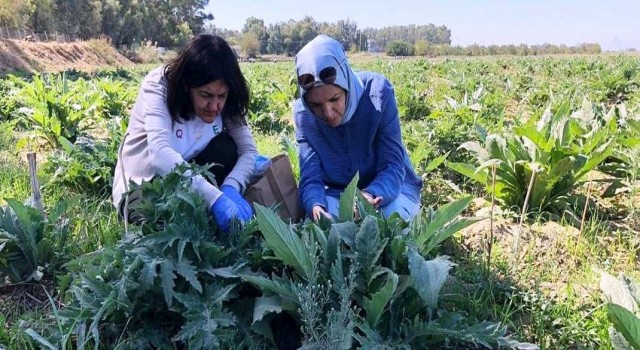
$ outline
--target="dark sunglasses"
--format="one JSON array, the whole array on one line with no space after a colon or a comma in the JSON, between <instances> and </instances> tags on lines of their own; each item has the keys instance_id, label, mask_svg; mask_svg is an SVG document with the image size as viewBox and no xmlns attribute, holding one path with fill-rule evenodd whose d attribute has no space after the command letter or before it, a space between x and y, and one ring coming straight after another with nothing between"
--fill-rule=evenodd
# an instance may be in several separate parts
<instances>
[{"instance_id":1,"label":"dark sunglasses","mask_svg":"<svg viewBox=\"0 0 640 350\"><path fill-rule=\"evenodd\" d=\"M318 77L321 82L325 84L333 84L335 81L337 76L337 72L335 67L330 66L323 69L319 72ZM308 73L298 76L298 83L303 90L308 90L314 87L316 78L313 74Z\"/></svg>"}]
</instances>

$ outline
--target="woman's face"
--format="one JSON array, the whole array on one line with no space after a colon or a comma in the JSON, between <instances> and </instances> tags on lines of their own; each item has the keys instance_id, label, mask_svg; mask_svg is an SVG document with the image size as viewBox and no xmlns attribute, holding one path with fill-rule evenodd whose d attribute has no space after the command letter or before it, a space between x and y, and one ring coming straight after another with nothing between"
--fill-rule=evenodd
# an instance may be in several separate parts
<instances>
[{"instance_id":1,"label":"woman's face","mask_svg":"<svg viewBox=\"0 0 640 350\"><path fill-rule=\"evenodd\" d=\"M229 89L225 83L221 80L217 80L196 88L191 88L190 91L191 100L195 114L201 118L206 123L212 123L218 115L219 116L226 102L229 93Z\"/></svg>"},{"instance_id":2,"label":"woman's face","mask_svg":"<svg viewBox=\"0 0 640 350\"><path fill-rule=\"evenodd\" d=\"M316 86L307 91L304 98L306 103L316 117L322 120L331 127L336 127L340 125L345 111L346 101L346 91L337 85L329 84L328 85Z\"/></svg>"}]
</instances>

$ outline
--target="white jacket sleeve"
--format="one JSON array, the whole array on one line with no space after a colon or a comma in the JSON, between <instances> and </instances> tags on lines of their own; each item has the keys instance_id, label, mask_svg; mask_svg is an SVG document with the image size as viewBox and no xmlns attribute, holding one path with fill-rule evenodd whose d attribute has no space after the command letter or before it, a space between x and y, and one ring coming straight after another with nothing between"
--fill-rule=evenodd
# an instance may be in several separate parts
<instances>
[{"instance_id":1,"label":"white jacket sleeve","mask_svg":"<svg viewBox=\"0 0 640 350\"><path fill-rule=\"evenodd\" d=\"M258 153L256 145L248 126L234 123L227 123L226 127L229 134L237 145L238 159L236 164L225 180L224 183L232 186L237 189L242 193L246 188L251 178L255 171L255 160Z\"/></svg>"}]
</instances>

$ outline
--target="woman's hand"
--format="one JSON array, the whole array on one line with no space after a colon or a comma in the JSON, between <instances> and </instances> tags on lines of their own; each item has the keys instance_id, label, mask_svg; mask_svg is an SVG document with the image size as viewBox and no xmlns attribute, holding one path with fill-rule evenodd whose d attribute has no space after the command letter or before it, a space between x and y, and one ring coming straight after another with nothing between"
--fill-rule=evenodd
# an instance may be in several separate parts
<instances>
[{"instance_id":1,"label":"woman's hand","mask_svg":"<svg viewBox=\"0 0 640 350\"><path fill-rule=\"evenodd\" d=\"M361 191L361 193L363 196L374 208L379 209L379 207L383 199L384 198L380 196L374 198L371 194L365 191Z\"/></svg>"},{"instance_id":2,"label":"woman's hand","mask_svg":"<svg viewBox=\"0 0 640 350\"><path fill-rule=\"evenodd\" d=\"M245 200L238 190L233 187L229 185L225 185L221 186L222 192L237 206L238 212L238 218L244 222L250 220L253 215L253 209L249 203Z\"/></svg>"},{"instance_id":3,"label":"woman's hand","mask_svg":"<svg viewBox=\"0 0 640 350\"><path fill-rule=\"evenodd\" d=\"M317 205L313 207L312 212L312 216L314 221L319 221L321 217L324 217L330 220L333 220L331 214L326 211L323 206Z\"/></svg>"},{"instance_id":4,"label":"woman's hand","mask_svg":"<svg viewBox=\"0 0 640 350\"><path fill-rule=\"evenodd\" d=\"M222 194L213 204L210 209L211 214L214 218L217 224L223 232L228 233L234 221L238 221L238 208L235 203L224 194Z\"/></svg>"}]
</instances>

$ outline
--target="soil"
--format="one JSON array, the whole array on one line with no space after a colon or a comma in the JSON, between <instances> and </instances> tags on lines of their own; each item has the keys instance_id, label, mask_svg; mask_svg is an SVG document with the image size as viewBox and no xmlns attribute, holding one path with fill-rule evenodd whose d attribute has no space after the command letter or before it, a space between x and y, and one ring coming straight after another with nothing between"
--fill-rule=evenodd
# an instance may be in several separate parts
<instances>
[{"instance_id":1,"label":"soil","mask_svg":"<svg viewBox=\"0 0 640 350\"><path fill-rule=\"evenodd\" d=\"M132 62L120 53L105 40L94 40L83 42L60 43L56 42L35 42L5 39L0 41L0 74L19 72L52 72L73 69L86 71L115 66L122 67L133 66Z\"/></svg>"},{"instance_id":2,"label":"soil","mask_svg":"<svg viewBox=\"0 0 640 350\"><path fill-rule=\"evenodd\" d=\"M0 313L6 316L9 322L14 316L29 312L44 312L50 310L51 306L49 296L53 296L54 288L53 281L45 279L39 282L0 285Z\"/></svg>"}]
</instances>

